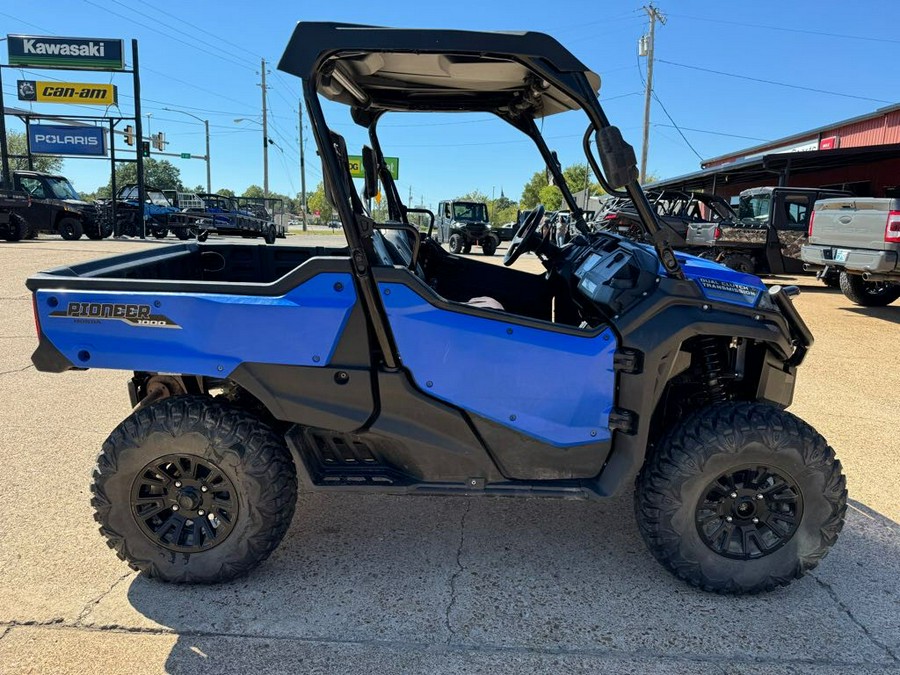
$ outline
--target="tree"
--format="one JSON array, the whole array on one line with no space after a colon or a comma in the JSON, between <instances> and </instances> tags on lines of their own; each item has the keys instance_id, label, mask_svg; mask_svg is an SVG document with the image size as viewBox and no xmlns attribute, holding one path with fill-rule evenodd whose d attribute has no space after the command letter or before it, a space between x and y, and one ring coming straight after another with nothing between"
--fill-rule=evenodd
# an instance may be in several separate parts
<instances>
[{"instance_id":1,"label":"tree","mask_svg":"<svg viewBox=\"0 0 900 675\"><path fill-rule=\"evenodd\" d=\"M22 157L9 157L10 171L29 169L28 162L25 156L27 151L26 137L24 133L12 131L8 131L7 135L8 143L8 151L10 155L22 155ZM35 171L41 171L51 173L60 173L63 165L63 158L54 156L42 155L32 155L32 163Z\"/></svg>"},{"instance_id":2,"label":"tree","mask_svg":"<svg viewBox=\"0 0 900 675\"><path fill-rule=\"evenodd\" d=\"M246 188L242 196L247 197L256 198L260 198L264 197L264 192L263 188L259 186L254 184Z\"/></svg>"},{"instance_id":3,"label":"tree","mask_svg":"<svg viewBox=\"0 0 900 675\"><path fill-rule=\"evenodd\" d=\"M576 163L566 168L563 172L564 179L572 193L583 191L586 187L590 189L590 193L593 197L604 193L599 183L590 182L592 175L587 165L583 163Z\"/></svg>"},{"instance_id":4,"label":"tree","mask_svg":"<svg viewBox=\"0 0 900 675\"><path fill-rule=\"evenodd\" d=\"M323 182L320 181L314 192L308 196L308 202L309 210L314 213L318 212L320 220L324 222L328 222L332 219L333 207L326 197Z\"/></svg>"},{"instance_id":5,"label":"tree","mask_svg":"<svg viewBox=\"0 0 900 675\"><path fill-rule=\"evenodd\" d=\"M230 189L226 188L221 188L223 189L218 190L216 194L227 197L234 197L235 195L234 191Z\"/></svg>"},{"instance_id":6,"label":"tree","mask_svg":"<svg viewBox=\"0 0 900 675\"><path fill-rule=\"evenodd\" d=\"M464 201L479 202L487 204L491 201L486 194L477 189L474 189L460 196L456 197L455 201Z\"/></svg>"},{"instance_id":7,"label":"tree","mask_svg":"<svg viewBox=\"0 0 900 675\"><path fill-rule=\"evenodd\" d=\"M144 166L144 186L160 189L184 190L184 187L180 179L180 170L170 162L166 160L156 160L152 158L145 158L143 162ZM137 180L137 167L135 162L117 163L115 173L117 190L127 184L135 184ZM111 183L98 189L97 194L106 197L111 195Z\"/></svg>"},{"instance_id":8,"label":"tree","mask_svg":"<svg viewBox=\"0 0 900 675\"><path fill-rule=\"evenodd\" d=\"M535 173L524 187L520 203L520 208L525 209L530 209L535 207L540 201L540 193L543 188L549 185L545 172L542 170Z\"/></svg>"},{"instance_id":9,"label":"tree","mask_svg":"<svg viewBox=\"0 0 900 675\"><path fill-rule=\"evenodd\" d=\"M543 204L548 211L558 211L562 203L562 193L558 187L550 185L545 185L539 192L539 203Z\"/></svg>"}]
</instances>

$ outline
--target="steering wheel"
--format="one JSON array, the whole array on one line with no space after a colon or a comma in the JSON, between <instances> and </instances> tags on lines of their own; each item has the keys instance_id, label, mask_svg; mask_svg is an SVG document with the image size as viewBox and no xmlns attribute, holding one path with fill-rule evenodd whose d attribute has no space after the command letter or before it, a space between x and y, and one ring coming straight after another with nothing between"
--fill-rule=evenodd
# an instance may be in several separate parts
<instances>
[{"instance_id":1,"label":"steering wheel","mask_svg":"<svg viewBox=\"0 0 900 675\"><path fill-rule=\"evenodd\" d=\"M538 227L542 220L545 212L545 207L539 204L525 220L510 243L502 263L506 266L511 266L523 253L532 250L531 244Z\"/></svg>"}]
</instances>

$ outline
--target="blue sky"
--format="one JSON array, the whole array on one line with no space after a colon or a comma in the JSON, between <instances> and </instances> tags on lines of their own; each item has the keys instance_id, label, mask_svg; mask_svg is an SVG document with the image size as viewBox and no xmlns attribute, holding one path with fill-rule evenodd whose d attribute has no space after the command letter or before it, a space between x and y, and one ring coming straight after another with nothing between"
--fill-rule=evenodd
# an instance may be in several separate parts
<instances>
[{"instance_id":1,"label":"blue sky","mask_svg":"<svg viewBox=\"0 0 900 675\"><path fill-rule=\"evenodd\" d=\"M637 59L637 43L648 22L638 3L624 0L494 3L481 1L360 3L206 2L195 0L46 0L0 3L0 32L139 39L144 113L150 113L150 132L165 131L170 151L203 154L203 129L197 120L164 108L179 108L211 121L213 190L228 187L239 193L250 184L262 184L262 139L258 123L234 123L235 118L260 119L259 58L269 60L270 135L280 148L270 149L270 190L292 194L300 191L297 122L298 80L274 68L298 20L329 20L406 27L547 31L602 77L601 98L608 115L640 153L645 59ZM900 23L900 4L860 0L851 4L816 0L729 2L718 0L661 0L658 5L669 21L657 27L655 91L671 118L654 101L648 170L664 178L698 169L700 160L871 111L900 99L889 73L900 43L893 28ZM535 148L511 129L483 114L463 115L394 115L383 119L381 138L386 155L400 156L400 190L405 197L412 188L413 202L429 204L475 189L518 198L524 183L542 164ZM548 119L543 129L564 164L581 161L580 138L585 123L583 115L571 113ZM15 78L110 82L109 74L4 69L3 84L6 106L15 106ZM108 181L108 164L97 160L66 159L64 171L79 189L90 191ZM365 142L344 113L332 107L330 121L346 136L351 152ZM203 161L174 159L186 185L206 184ZM307 188L310 192L322 177L313 140L306 129ZM130 77L116 74L123 114L130 114ZM66 106L36 103L35 111L86 113ZM809 88L805 90L714 73L709 70ZM8 128L21 129L18 121L8 117ZM693 149L681 138L672 121L680 127Z\"/></svg>"}]
</instances>

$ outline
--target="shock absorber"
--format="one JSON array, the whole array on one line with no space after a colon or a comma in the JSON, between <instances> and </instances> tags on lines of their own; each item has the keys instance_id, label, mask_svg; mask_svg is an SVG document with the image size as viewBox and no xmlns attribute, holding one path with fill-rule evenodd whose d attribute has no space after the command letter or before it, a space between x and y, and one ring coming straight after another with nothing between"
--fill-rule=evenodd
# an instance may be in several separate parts
<instances>
[{"instance_id":1,"label":"shock absorber","mask_svg":"<svg viewBox=\"0 0 900 675\"><path fill-rule=\"evenodd\" d=\"M716 338L709 336L702 336L699 340L702 353L703 362L702 364L709 394L710 402L715 403L726 401L727 397L725 388L722 378L722 362L721 355Z\"/></svg>"}]
</instances>

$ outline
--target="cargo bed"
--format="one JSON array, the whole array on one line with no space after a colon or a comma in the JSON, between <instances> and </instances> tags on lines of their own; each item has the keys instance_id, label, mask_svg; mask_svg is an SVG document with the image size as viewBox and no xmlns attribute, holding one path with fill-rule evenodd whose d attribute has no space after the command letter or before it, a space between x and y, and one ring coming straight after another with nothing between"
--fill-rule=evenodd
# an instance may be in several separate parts
<instances>
[{"instance_id":1,"label":"cargo bed","mask_svg":"<svg viewBox=\"0 0 900 675\"><path fill-rule=\"evenodd\" d=\"M176 245L156 246L147 250L57 268L33 275L25 283L32 292L43 289L75 289L117 291L143 291L221 293L255 295L279 295L290 289L312 271L349 271L349 255L347 247L274 247L257 244L227 244L185 243Z\"/></svg>"}]
</instances>

